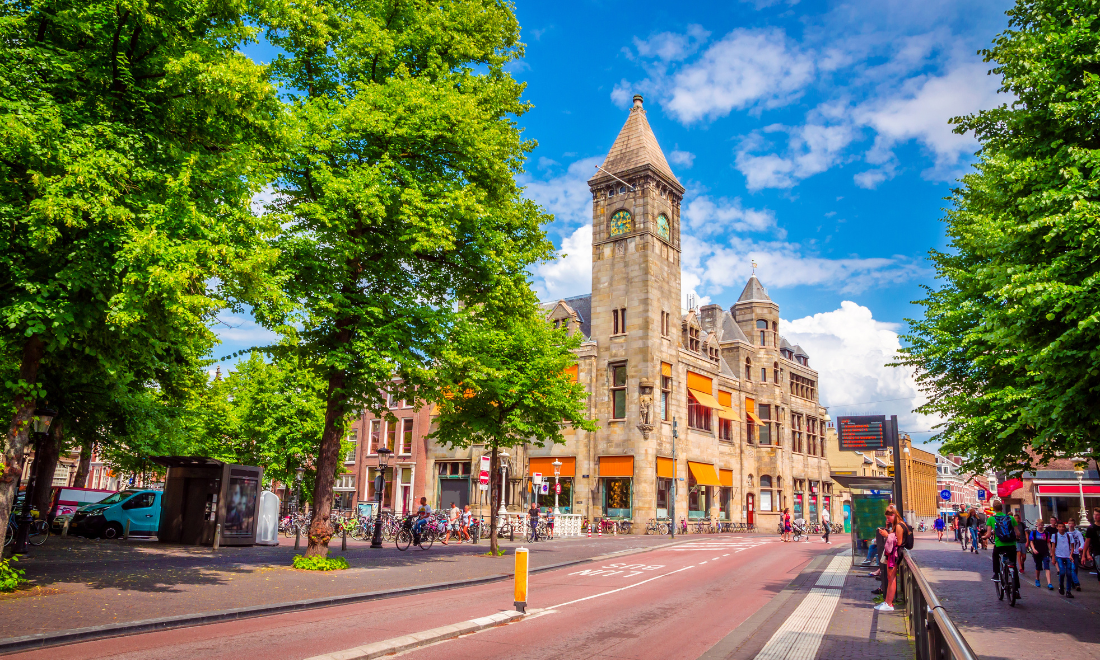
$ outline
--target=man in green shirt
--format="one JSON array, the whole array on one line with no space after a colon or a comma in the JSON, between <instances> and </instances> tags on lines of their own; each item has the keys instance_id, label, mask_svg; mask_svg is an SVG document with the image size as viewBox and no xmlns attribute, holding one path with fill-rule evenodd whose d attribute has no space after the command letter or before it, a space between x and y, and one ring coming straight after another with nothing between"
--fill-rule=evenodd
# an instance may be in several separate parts
<instances>
[{"instance_id":1,"label":"man in green shirt","mask_svg":"<svg viewBox=\"0 0 1100 660\"><path fill-rule=\"evenodd\" d=\"M1011 559L1013 578L1013 588L1019 599L1019 576L1016 567L1017 558L1016 553L1015 521L1007 514L1003 512L1003 505L1001 501L995 501L993 505L994 513L987 521L987 529L985 533L985 538L992 538L994 542L993 557L993 581L1000 581L1000 559L1002 555Z\"/></svg>"}]
</instances>

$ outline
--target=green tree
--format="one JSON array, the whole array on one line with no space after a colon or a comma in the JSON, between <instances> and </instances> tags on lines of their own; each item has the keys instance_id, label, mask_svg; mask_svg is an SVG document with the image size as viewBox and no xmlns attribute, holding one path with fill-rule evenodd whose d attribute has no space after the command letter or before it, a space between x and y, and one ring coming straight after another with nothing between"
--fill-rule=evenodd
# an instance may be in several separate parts
<instances>
[{"instance_id":1,"label":"green tree","mask_svg":"<svg viewBox=\"0 0 1100 660\"><path fill-rule=\"evenodd\" d=\"M4 381L11 421L4 440L3 473L0 477L0 519L7 517L27 437L27 422L46 393L38 382L39 366L70 346L95 357L111 373L137 361L151 368L203 356L216 340L208 327L218 309L256 296L271 283L261 275L274 257L266 241L277 227L253 216L249 201L267 182L267 144L278 142L273 117L278 106L264 69L237 51L253 35L240 0L80 0L13 0L0 4L0 174L0 319L4 346L17 353L17 373Z\"/></svg>"},{"instance_id":2,"label":"green tree","mask_svg":"<svg viewBox=\"0 0 1100 660\"><path fill-rule=\"evenodd\" d=\"M967 469L994 467L1016 473L1032 465L1031 449L1043 463L1059 452L1072 456L1100 456L1100 184L1100 127L1095 118L1100 99L1100 3L1083 0L1020 0L1009 13L1009 26L983 54L1003 80L1002 91L1015 97L1012 103L953 120L959 133L972 132L981 143L976 171L965 176L953 194L946 221L951 250L931 253L941 284L923 300L924 318L910 322L909 345L900 362L916 367L930 402L919 410L948 418L939 436L945 449L967 457Z\"/></svg>"},{"instance_id":3,"label":"green tree","mask_svg":"<svg viewBox=\"0 0 1100 660\"><path fill-rule=\"evenodd\" d=\"M555 329L549 323L528 289L513 298L474 308L453 328L448 337L448 346L436 367L438 389L431 397L439 401L436 428L428 437L450 448L467 448L475 444L485 444L490 454L490 501L491 551L497 552L497 512L499 508L499 449L531 444L542 447L549 443L564 444L563 430L567 427L588 431L597 430L596 423L587 417L588 393L567 370L578 362L574 353L582 339L579 333L569 336L565 328Z\"/></svg>"},{"instance_id":4,"label":"green tree","mask_svg":"<svg viewBox=\"0 0 1100 660\"><path fill-rule=\"evenodd\" d=\"M298 315L290 318L260 307L259 319L288 333L300 359L315 366L326 386L325 424L316 465L315 512L306 555L325 557L333 530L329 521L333 484L346 418L363 409L385 416L386 390L406 400L418 400L417 388L430 380L432 360L457 313L457 300L473 305L485 300L501 281L521 277L530 264L553 254L540 224L550 219L523 196L514 179L533 144L522 140L514 119L529 109L520 99L523 88L504 69L523 53L512 5L494 0L458 0L434 4L404 0L333 0L273 7L265 17L268 39L284 53L271 66L286 95L289 152L276 185L277 200L273 207L287 232L277 243L287 295L300 304Z\"/></svg>"}]
</instances>

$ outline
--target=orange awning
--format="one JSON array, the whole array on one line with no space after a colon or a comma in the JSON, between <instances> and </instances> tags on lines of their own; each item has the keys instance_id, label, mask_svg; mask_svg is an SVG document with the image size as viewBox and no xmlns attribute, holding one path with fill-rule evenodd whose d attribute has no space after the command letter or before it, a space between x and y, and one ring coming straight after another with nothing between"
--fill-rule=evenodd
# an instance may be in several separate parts
<instances>
[{"instance_id":1,"label":"orange awning","mask_svg":"<svg viewBox=\"0 0 1100 660\"><path fill-rule=\"evenodd\" d=\"M705 486L722 486L714 466L710 464L700 463L689 461L688 463L689 469L697 484Z\"/></svg>"},{"instance_id":2,"label":"orange awning","mask_svg":"<svg viewBox=\"0 0 1100 660\"><path fill-rule=\"evenodd\" d=\"M713 382L711 378L694 372L688 371L687 374L687 388L703 391L709 393L713 391Z\"/></svg>"},{"instance_id":3,"label":"orange awning","mask_svg":"<svg viewBox=\"0 0 1100 660\"><path fill-rule=\"evenodd\" d=\"M670 479L674 478L674 466L672 458L661 457L657 457L657 476L660 478L666 478Z\"/></svg>"},{"instance_id":4,"label":"orange awning","mask_svg":"<svg viewBox=\"0 0 1100 660\"><path fill-rule=\"evenodd\" d=\"M712 395L706 392L690 388L687 390L694 396L698 403L708 408L717 409L721 409L722 407L716 399Z\"/></svg>"},{"instance_id":5,"label":"orange awning","mask_svg":"<svg viewBox=\"0 0 1100 660\"><path fill-rule=\"evenodd\" d=\"M573 365L565 370L565 372L568 376L571 382L577 382L579 377L579 365Z\"/></svg>"},{"instance_id":6,"label":"orange awning","mask_svg":"<svg viewBox=\"0 0 1100 660\"><path fill-rule=\"evenodd\" d=\"M599 477L633 477L634 473L634 456L603 456L599 457Z\"/></svg>"},{"instance_id":7,"label":"orange awning","mask_svg":"<svg viewBox=\"0 0 1100 660\"><path fill-rule=\"evenodd\" d=\"M748 417L757 425L763 426L764 422L753 412L747 412Z\"/></svg>"},{"instance_id":8,"label":"orange awning","mask_svg":"<svg viewBox=\"0 0 1100 660\"><path fill-rule=\"evenodd\" d=\"M721 406L727 408L732 408L732 393L725 391L719 390L717 398Z\"/></svg>"},{"instance_id":9,"label":"orange awning","mask_svg":"<svg viewBox=\"0 0 1100 660\"><path fill-rule=\"evenodd\" d=\"M733 487L733 470L719 469L719 476L722 487Z\"/></svg>"},{"instance_id":10,"label":"orange awning","mask_svg":"<svg viewBox=\"0 0 1100 660\"><path fill-rule=\"evenodd\" d=\"M554 472L553 463L556 459L562 463L560 470L560 477L575 477L576 457L531 457L528 462L529 464L528 474L540 473L545 477L554 477Z\"/></svg>"},{"instance_id":11,"label":"orange awning","mask_svg":"<svg viewBox=\"0 0 1100 660\"><path fill-rule=\"evenodd\" d=\"M668 377L672 377L672 364L663 362L661 364L661 370L662 376Z\"/></svg>"},{"instance_id":12,"label":"orange awning","mask_svg":"<svg viewBox=\"0 0 1100 660\"><path fill-rule=\"evenodd\" d=\"M718 414L719 418L727 420L733 422L739 422L741 421L740 417L736 413L736 412L729 408L718 408Z\"/></svg>"}]
</instances>

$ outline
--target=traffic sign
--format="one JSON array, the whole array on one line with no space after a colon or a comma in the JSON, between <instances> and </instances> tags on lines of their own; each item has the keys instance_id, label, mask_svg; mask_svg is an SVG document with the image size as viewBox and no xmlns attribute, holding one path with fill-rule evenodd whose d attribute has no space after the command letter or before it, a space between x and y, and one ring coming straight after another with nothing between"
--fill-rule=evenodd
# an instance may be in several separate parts
<instances>
[{"instance_id":1,"label":"traffic sign","mask_svg":"<svg viewBox=\"0 0 1100 660\"><path fill-rule=\"evenodd\" d=\"M532 482L537 485L542 483L542 474L540 473L532 473Z\"/></svg>"},{"instance_id":2,"label":"traffic sign","mask_svg":"<svg viewBox=\"0 0 1100 660\"><path fill-rule=\"evenodd\" d=\"M555 492L556 494L560 494L561 492L561 484L559 483L557 484L555 484Z\"/></svg>"},{"instance_id":3,"label":"traffic sign","mask_svg":"<svg viewBox=\"0 0 1100 660\"><path fill-rule=\"evenodd\" d=\"M549 490L549 484L547 483L542 483L541 488L541 494L548 494Z\"/></svg>"},{"instance_id":4,"label":"traffic sign","mask_svg":"<svg viewBox=\"0 0 1100 660\"><path fill-rule=\"evenodd\" d=\"M977 496L979 500L985 500L986 498L986 490L984 489L979 489L977 492Z\"/></svg>"},{"instance_id":5,"label":"traffic sign","mask_svg":"<svg viewBox=\"0 0 1100 660\"><path fill-rule=\"evenodd\" d=\"M951 499L951 491L948 489L944 489L940 491L940 496L942 500L947 501Z\"/></svg>"},{"instance_id":6,"label":"traffic sign","mask_svg":"<svg viewBox=\"0 0 1100 660\"><path fill-rule=\"evenodd\" d=\"M480 461L479 485L482 486L481 490L486 490L489 483L491 460L488 455L482 455Z\"/></svg>"}]
</instances>

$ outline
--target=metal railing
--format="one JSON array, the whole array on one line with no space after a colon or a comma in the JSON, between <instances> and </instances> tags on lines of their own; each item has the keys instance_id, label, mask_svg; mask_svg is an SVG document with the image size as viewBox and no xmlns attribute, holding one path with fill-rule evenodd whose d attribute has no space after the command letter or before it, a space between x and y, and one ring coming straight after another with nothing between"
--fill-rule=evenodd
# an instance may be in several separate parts
<instances>
[{"instance_id":1,"label":"metal railing","mask_svg":"<svg viewBox=\"0 0 1100 660\"><path fill-rule=\"evenodd\" d=\"M915 656L917 660L978 660L976 656L939 601L911 555L903 549L901 553L904 559L899 565L898 576L898 590L904 597L907 631L915 644Z\"/></svg>"}]
</instances>

